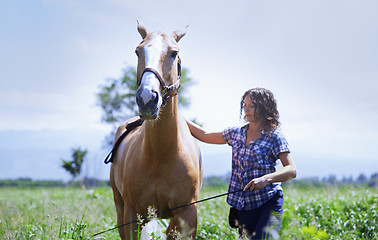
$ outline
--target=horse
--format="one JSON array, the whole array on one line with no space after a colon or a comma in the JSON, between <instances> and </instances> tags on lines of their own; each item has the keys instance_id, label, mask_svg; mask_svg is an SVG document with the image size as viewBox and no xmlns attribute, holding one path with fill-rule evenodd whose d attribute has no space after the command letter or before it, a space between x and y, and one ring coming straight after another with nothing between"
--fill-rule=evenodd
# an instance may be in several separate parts
<instances>
[{"instance_id":1,"label":"horse","mask_svg":"<svg viewBox=\"0 0 378 240\"><path fill-rule=\"evenodd\" d=\"M185 118L178 112L178 101L177 94L180 83L181 64L178 54L179 50L178 43L186 33L181 31L174 31L171 35L157 31L150 32L138 22L137 28L143 40L136 48L136 53L138 57L137 72L137 83L139 87L136 93L136 102L138 106L140 116L129 120L118 128L115 138L117 140L125 130L125 126L139 118L144 120L143 124L130 132L120 144L113 161L110 172L110 181L117 213L117 221L118 227L138 218L148 216L148 209L152 207L156 212L161 213L158 217L164 219L171 219L166 231L167 239L174 239L178 234L187 238L195 239L197 228L197 208L195 204L182 208L171 210L173 208L197 201L202 183L203 175L200 150L197 143L190 133ZM138 224L131 224L117 229L122 239L138 239Z\"/></svg>"}]
</instances>

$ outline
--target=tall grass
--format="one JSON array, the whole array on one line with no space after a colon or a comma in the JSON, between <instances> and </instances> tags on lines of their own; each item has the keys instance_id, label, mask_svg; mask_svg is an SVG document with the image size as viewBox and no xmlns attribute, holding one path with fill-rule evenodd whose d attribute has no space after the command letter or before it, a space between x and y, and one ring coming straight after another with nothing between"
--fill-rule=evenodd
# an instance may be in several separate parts
<instances>
[{"instance_id":1,"label":"tall grass","mask_svg":"<svg viewBox=\"0 0 378 240\"><path fill-rule=\"evenodd\" d=\"M281 235L283 239L378 239L378 190L373 188L341 187L330 186L330 187L315 188L315 187L297 189L293 188L286 189L285 205L285 209L281 231Z\"/></svg>"},{"instance_id":2,"label":"tall grass","mask_svg":"<svg viewBox=\"0 0 378 240\"><path fill-rule=\"evenodd\" d=\"M85 190L77 188L0 188L0 239L90 239L93 234L116 226L116 215L112 195L110 188L98 188L90 190ZM282 226L280 232L281 239L378 239L378 190L371 188L343 187L302 188L291 186L284 189L284 210ZM238 231L228 226L228 215L229 207L225 201L225 196L198 204L198 224L197 239L238 239ZM207 188L201 189L201 199L216 195L227 191L227 187L213 188ZM117 230L113 230L100 235L95 239L120 239Z\"/></svg>"},{"instance_id":3,"label":"tall grass","mask_svg":"<svg viewBox=\"0 0 378 240\"><path fill-rule=\"evenodd\" d=\"M88 239L94 233L100 229L109 228L115 226L116 215L114 209L111 190L107 189L99 189L88 191L84 191L78 188L37 188L31 189L9 188L2 188L0 191L0 239ZM116 230L107 234L108 239L118 239L118 233Z\"/></svg>"}]
</instances>

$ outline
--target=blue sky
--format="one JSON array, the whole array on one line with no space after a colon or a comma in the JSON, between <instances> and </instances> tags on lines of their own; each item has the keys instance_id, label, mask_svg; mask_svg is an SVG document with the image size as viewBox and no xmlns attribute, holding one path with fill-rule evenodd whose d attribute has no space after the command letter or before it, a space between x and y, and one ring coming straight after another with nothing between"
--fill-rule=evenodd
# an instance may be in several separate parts
<instances>
[{"instance_id":1,"label":"blue sky","mask_svg":"<svg viewBox=\"0 0 378 240\"><path fill-rule=\"evenodd\" d=\"M84 169L84 175L108 178L108 168L102 162L107 150L102 148L103 138L111 128L101 122L101 114L95 95L106 79L120 77L124 68L136 65L135 47L141 40L136 28L137 19L148 29L169 32L189 26L187 34L180 42L180 55L184 67L190 70L190 76L198 83L190 89L191 107L182 110L182 114L188 118L196 118L209 130L220 130L239 123L239 101L245 90L258 86L271 89L277 98L282 124L282 129L290 144L293 156L298 168L298 177L337 175L341 177L356 176L361 173L368 175L378 172L376 150L377 146L378 98L378 2L350 0L319 1L197 1L137 1L106 0L88 1L58 0L32 1L21 1L1 0L0 6L0 161L3 166L0 171L0 179L7 178L30 177L37 179L69 179L68 175L58 166L61 158L69 159L71 147L81 146L89 150L88 164ZM200 144L205 160L205 175L223 174L230 170L230 148L226 146L215 146Z\"/></svg>"}]
</instances>

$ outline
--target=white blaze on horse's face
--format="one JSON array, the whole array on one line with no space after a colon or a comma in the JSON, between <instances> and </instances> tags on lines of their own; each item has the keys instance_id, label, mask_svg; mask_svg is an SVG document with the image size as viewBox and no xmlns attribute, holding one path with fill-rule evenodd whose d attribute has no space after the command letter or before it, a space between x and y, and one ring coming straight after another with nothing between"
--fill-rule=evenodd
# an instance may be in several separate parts
<instances>
[{"instance_id":1,"label":"white blaze on horse's face","mask_svg":"<svg viewBox=\"0 0 378 240\"><path fill-rule=\"evenodd\" d=\"M155 36L148 44L144 46L145 58L145 68L149 68L158 69L163 49L164 49L163 36L159 34L156 34L156 38Z\"/></svg>"},{"instance_id":2,"label":"white blaze on horse's face","mask_svg":"<svg viewBox=\"0 0 378 240\"><path fill-rule=\"evenodd\" d=\"M142 118L147 119L155 119L157 116L160 108L162 104L161 89L160 83L157 77L154 73L150 72L145 72L142 77L141 81L140 86L137 92L137 102L139 109L139 113ZM151 68L156 70L161 69L160 63L161 65L161 56L164 49L163 36L157 34L151 41L144 45L143 49L144 55L144 64L145 68Z\"/></svg>"}]
</instances>

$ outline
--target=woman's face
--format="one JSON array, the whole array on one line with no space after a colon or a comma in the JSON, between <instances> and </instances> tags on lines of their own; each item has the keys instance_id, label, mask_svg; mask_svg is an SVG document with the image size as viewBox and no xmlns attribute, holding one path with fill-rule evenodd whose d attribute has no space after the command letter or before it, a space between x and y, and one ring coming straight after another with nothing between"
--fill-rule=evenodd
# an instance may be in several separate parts
<instances>
[{"instance_id":1,"label":"woman's face","mask_svg":"<svg viewBox=\"0 0 378 240\"><path fill-rule=\"evenodd\" d=\"M255 106L252 102L250 98L250 95L248 95L244 98L243 103L243 108L247 122L257 122L258 120L255 115Z\"/></svg>"}]
</instances>

